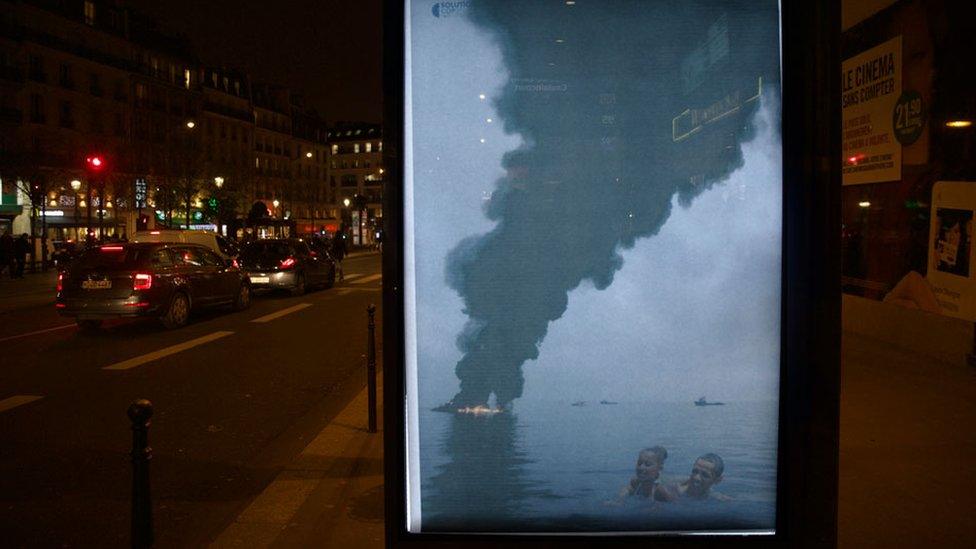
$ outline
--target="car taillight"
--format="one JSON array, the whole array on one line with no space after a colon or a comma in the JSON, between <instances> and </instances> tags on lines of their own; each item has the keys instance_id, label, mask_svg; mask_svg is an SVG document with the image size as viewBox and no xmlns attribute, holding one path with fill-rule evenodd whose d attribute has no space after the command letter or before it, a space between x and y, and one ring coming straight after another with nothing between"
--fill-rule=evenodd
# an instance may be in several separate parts
<instances>
[{"instance_id":1,"label":"car taillight","mask_svg":"<svg viewBox=\"0 0 976 549\"><path fill-rule=\"evenodd\" d=\"M114 252L121 251L125 248L122 246L102 246L98 249L103 252Z\"/></svg>"},{"instance_id":2,"label":"car taillight","mask_svg":"<svg viewBox=\"0 0 976 549\"><path fill-rule=\"evenodd\" d=\"M288 257L280 262L280 268L283 269L287 269L291 268L295 265L296 261L295 261L294 257Z\"/></svg>"},{"instance_id":3,"label":"car taillight","mask_svg":"<svg viewBox=\"0 0 976 549\"><path fill-rule=\"evenodd\" d=\"M232 259L231 266L236 269L239 269L240 267L238 262L236 259Z\"/></svg>"},{"instance_id":4,"label":"car taillight","mask_svg":"<svg viewBox=\"0 0 976 549\"><path fill-rule=\"evenodd\" d=\"M152 285L152 275L147 273L137 273L134 277L134 290L149 290Z\"/></svg>"},{"instance_id":5,"label":"car taillight","mask_svg":"<svg viewBox=\"0 0 976 549\"><path fill-rule=\"evenodd\" d=\"M56 291L60 293L63 289L63 284L64 274L59 272L57 280Z\"/></svg>"}]
</instances>

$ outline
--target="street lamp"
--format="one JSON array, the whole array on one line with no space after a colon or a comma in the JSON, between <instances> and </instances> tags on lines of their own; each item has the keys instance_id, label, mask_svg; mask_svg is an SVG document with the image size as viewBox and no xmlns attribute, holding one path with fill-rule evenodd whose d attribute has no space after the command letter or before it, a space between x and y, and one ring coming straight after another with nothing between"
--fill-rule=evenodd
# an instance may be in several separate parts
<instances>
[{"instance_id":1,"label":"street lamp","mask_svg":"<svg viewBox=\"0 0 976 549\"><path fill-rule=\"evenodd\" d=\"M343 203L345 207L349 207L351 203L350 199L349 198L345 198L343 201Z\"/></svg>"},{"instance_id":2,"label":"street lamp","mask_svg":"<svg viewBox=\"0 0 976 549\"><path fill-rule=\"evenodd\" d=\"M312 159L311 158L313 157L313 153L311 151L307 151L309 152L306 152L306 158Z\"/></svg>"},{"instance_id":3,"label":"street lamp","mask_svg":"<svg viewBox=\"0 0 976 549\"><path fill-rule=\"evenodd\" d=\"M272 202L273 206L276 208L278 208L280 204L279 200L278 199L274 199Z\"/></svg>"},{"instance_id":4,"label":"street lamp","mask_svg":"<svg viewBox=\"0 0 976 549\"><path fill-rule=\"evenodd\" d=\"M195 127L195 122L192 120L190 120L186 122L186 126L187 128L192 129Z\"/></svg>"},{"instance_id":5,"label":"street lamp","mask_svg":"<svg viewBox=\"0 0 976 549\"><path fill-rule=\"evenodd\" d=\"M214 178L214 180L215 186L219 189L221 188L224 182L224 178L219 176L218 176Z\"/></svg>"},{"instance_id":6,"label":"street lamp","mask_svg":"<svg viewBox=\"0 0 976 549\"><path fill-rule=\"evenodd\" d=\"M78 191L80 189L81 185L81 181L76 179L70 182L70 186L74 191Z\"/></svg>"}]
</instances>

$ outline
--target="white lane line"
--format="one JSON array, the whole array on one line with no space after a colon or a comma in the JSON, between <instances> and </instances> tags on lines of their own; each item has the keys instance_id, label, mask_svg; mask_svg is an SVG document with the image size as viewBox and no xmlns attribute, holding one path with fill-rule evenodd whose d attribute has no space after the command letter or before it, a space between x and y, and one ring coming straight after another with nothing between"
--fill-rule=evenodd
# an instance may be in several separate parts
<instances>
[{"instance_id":1,"label":"white lane line","mask_svg":"<svg viewBox=\"0 0 976 549\"><path fill-rule=\"evenodd\" d=\"M188 349L228 336L234 333L230 331L219 331L191 340L117 363L101 368L107 370L127 370L158 359L181 352Z\"/></svg>"},{"instance_id":2,"label":"white lane line","mask_svg":"<svg viewBox=\"0 0 976 549\"><path fill-rule=\"evenodd\" d=\"M270 321L311 306L311 303L303 303L260 317L250 321L253 323L265 323Z\"/></svg>"},{"instance_id":3,"label":"white lane line","mask_svg":"<svg viewBox=\"0 0 976 549\"><path fill-rule=\"evenodd\" d=\"M364 276L363 274L353 273L348 273L350 274L345 274L343 280L349 280L357 278Z\"/></svg>"},{"instance_id":4,"label":"white lane line","mask_svg":"<svg viewBox=\"0 0 976 549\"><path fill-rule=\"evenodd\" d=\"M4 412L19 406L44 398L43 396L35 395L16 395L0 401L0 412Z\"/></svg>"},{"instance_id":5,"label":"white lane line","mask_svg":"<svg viewBox=\"0 0 976 549\"><path fill-rule=\"evenodd\" d=\"M366 284L378 280L382 279L382 274L374 274L361 279L351 283L355 284Z\"/></svg>"},{"instance_id":6,"label":"white lane line","mask_svg":"<svg viewBox=\"0 0 976 549\"><path fill-rule=\"evenodd\" d=\"M45 329L39 330L22 334L0 338L0 342L2 342L20 338L22 338L49 332L77 326L74 324L67 324Z\"/></svg>"}]
</instances>

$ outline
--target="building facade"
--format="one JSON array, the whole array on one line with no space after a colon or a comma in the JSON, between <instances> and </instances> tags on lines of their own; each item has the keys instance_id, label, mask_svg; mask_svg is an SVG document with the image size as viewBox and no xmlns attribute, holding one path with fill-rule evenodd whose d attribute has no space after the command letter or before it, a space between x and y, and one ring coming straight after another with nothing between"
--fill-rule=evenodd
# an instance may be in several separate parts
<instances>
[{"instance_id":1,"label":"building facade","mask_svg":"<svg viewBox=\"0 0 976 549\"><path fill-rule=\"evenodd\" d=\"M378 125L368 124L340 123L328 132L329 163L328 167L329 187L333 191L340 218L351 231L354 244L365 245L372 243L378 230L382 230L384 177L382 128Z\"/></svg>"},{"instance_id":2,"label":"building facade","mask_svg":"<svg viewBox=\"0 0 976 549\"><path fill-rule=\"evenodd\" d=\"M150 226L213 228L244 236L246 225L262 223L279 227L277 234L338 229L336 197L327 181L327 126L321 118L286 87L254 83L241 71L203 66L185 44L157 31L155 25L117 2L33 0L12 2L0 0L0 215L0 231L29 232L43 241L84 240L87 228L96 238L120 236ZM85 158L96 153L107 162L105 176L85 173Z\"/></svg>"}]
</instances>

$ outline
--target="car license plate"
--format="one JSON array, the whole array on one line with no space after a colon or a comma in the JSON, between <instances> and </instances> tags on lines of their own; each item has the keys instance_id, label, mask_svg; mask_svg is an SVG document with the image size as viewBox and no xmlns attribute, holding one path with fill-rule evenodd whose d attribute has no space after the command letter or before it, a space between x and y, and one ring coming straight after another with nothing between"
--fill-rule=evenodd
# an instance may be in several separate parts
<instances>
[{"instance_id":1,"label":"car license plate","mask_svg":"<svg viewBox=\"0 0 976 549\"><path fill-rule=\"evenodd\" d=\"M269 283L270 281L270 277L266 276L251 276L250 279L252 283Z\"/></svg>"},{"instance_id":2,"label":"car license plate","mask_svg":"<svg viewBox=\"0 0 976 549\"><path fill-rule=\"evenodd\" d=\"M84 280L81 285L83 289L110 289L112 285L110 280Z\"/></svg>"}]
</instances>

